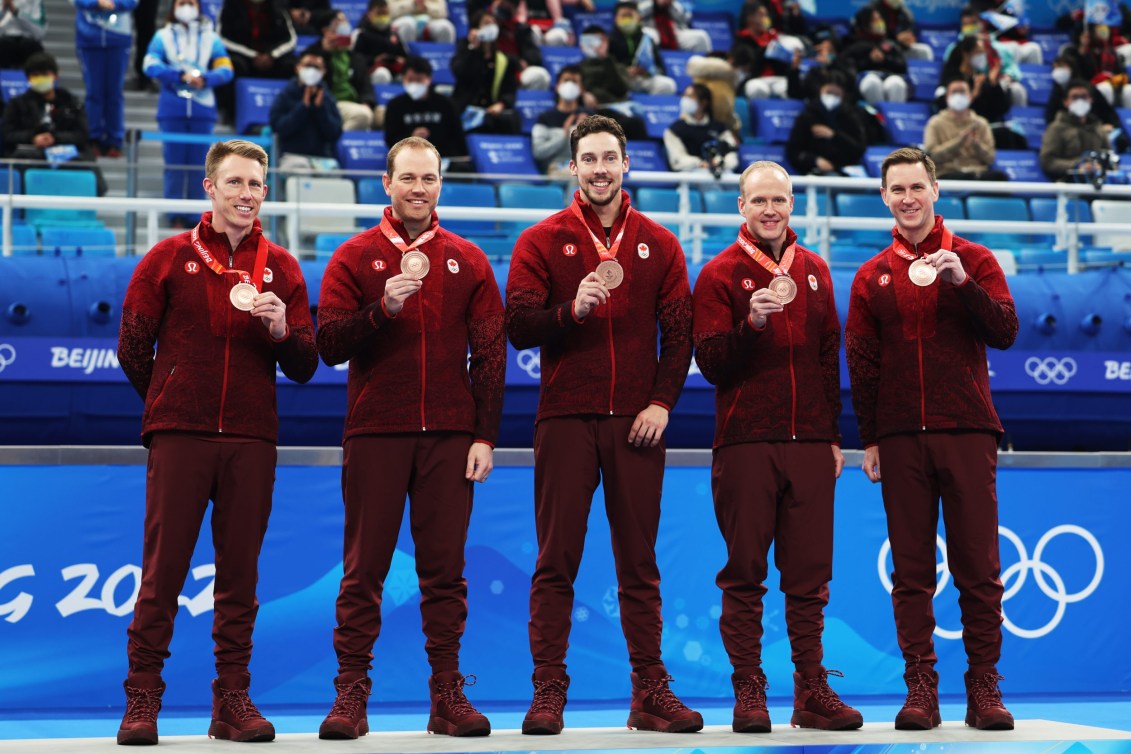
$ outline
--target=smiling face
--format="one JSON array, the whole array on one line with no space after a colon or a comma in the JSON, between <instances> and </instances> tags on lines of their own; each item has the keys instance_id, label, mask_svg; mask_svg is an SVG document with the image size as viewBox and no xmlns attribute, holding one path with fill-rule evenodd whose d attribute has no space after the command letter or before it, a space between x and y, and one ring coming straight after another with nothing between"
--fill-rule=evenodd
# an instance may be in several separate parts
<instances>
[{"instance_id":1,"label":"smiling face","mask_svg":"<svg viewBox=\"0 0 1131 754\"><path fill-rule=\"evenodd\" d=\"M210 178L204 178L204 187L211 199L213 215L213 227L220 232L236 231L249 232L257 216L267 193L263 166L259 161L231 153L221 161Z\"/></svg>"},{"instance_id":2,"label":"smiling face","mask_svg":"<svg viewBox=\"0 0 1131 754\"><path fill-rule=\"evenodd\" d=\"M745 219L748 230L754 238L774 251L780 251L780 246L784 240L794 203L790 181L782 171L771 168L755 169L745 179L738 202L740 212Z\"/></svg>"},{"instance_id":3,"label":"smiling face","mask_svg":"<svg viewBox=\"0 0 1131 754\"><path fill-rule=\"evenodd\" d=\"M628 159L622 152L617 138L610 132L594 132L583 137L577 142L576 157L570 163L571 174L577 177L580 190L587 201L592 205L600 207L605 206L620 198L621 187L624 173L628 168Z\"/></svg>"},{"instance_id":4,"label":"smiling face","mask_svg":"<svg viewBox=\"0 0 1131 754\"><path fill-rule=\"evenodd\" d=\"M939 195L938 182L932 181L923 162L893 164L889 166L884 177L884 186L881 190L882 197L891 212L902 235L909 240L916 243L926 236L934 226L934 215L933 206Z\"/></svg>"},{"instance_id":5,"label":"smiling face","mask_svg":"<svg viewBox=\"0 0 1131 754\"><path fill-rule=\"evenodd\" d=\"M437 205L442 183L439 159L433 150L407 145L395 154L393 170L382 177L385 190L389 197L393 215L404 223L410 232L428 226L431 222L431 216Z\"/></svg>"}]
</instances>

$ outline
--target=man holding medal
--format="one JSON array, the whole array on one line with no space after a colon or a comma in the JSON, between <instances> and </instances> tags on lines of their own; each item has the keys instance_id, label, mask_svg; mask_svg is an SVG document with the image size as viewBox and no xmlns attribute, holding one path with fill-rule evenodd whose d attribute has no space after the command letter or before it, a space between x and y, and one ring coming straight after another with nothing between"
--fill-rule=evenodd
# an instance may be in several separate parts
<instances>
[{"instance_id":1,"label":"man holding medal","mask_svg":"<svg viewBox=\"0 0 1131 754\"><path fill-rule=\"evenodd\" d=\"M893 151L883 162L881 193L896 222L891 245L860 267L853 282L845 338L853 401L864 451L863 470L871 482L881 482L894 570L892 597L898 640L905 660L906 702L894 721L897 729L929 729L940 724L932 600L936 589L936 535L941 497L949 567L958 591L969 668L965 676L968 703L965 724L982 729L1013 729L1014 720L1001 701L997 663L1000 657L1003 588L1000 576L996 482L997 444L1003 430L990 398L986 347L1007 349L1018 334L1018 318L1002 269L989 249L952 234L933 210L939 194L934 162L921 150L905 148Z\"/></svg>"},{"instance_id":2,"label":"man holding medal","mask_svg":"<svg viewBox=\"0 0 1131 754\"><path fill-rule=\"evenodd\" d=\"M248 667L257 608L258 558L270 514L275 473L278 424L275 402L276 364L290 380L306 383L318 366L305 282L296 259L285 249L266 240L257 216L266 192L267 154L256 144L235 140L213 144L206 157L204 187L213 205L193 230L162 240L140 260L132 276L123 305L118 357L124 373L145 401L141 435L149 450L141 584L128 634L127 709L117 737L118 744L157 744L157 715L165 685L160 676L169 651L178 602L208 502L213 501L211 526L215 555L213 634L217 672L209 737L242 741L271 741L276 733L250 700Z\"/></svg>"},{"instance_id":3,"label":"man holding medal","mask_svg":"<svg viewBox=\"0 0 1131 754\"><path fill-rule=\"evenodd\" d=\"M793 726L835 730L860 728L862 715L842 702L828 684L827 676L842 674L823 668L822 633L832 571L834 489L844 464L837 422L841 409L839 371L840 331L829 268L817 254L800 246L789 222L794 202L790 178L778 163L762 161L751 164L741 176L738 209L744 220L736 241L704 266L694 292L694 333L696 360L704 377L716 387L716 428L712 468L712 484L716 516L727 547L728 561L716 579L723 592L720 631L734 670L732 680L736 701L732 726L734 732L770 732L761 654L763 601L769 547L773 543L785 599L786 621L795 668Z\"/></svg>"},{"instance_id":4,"label":"man holding medal","mask_svg":"<svg viewBox=\"0 0 1131 754\"><path fill-rule=\"evenodd\" d=\"M485 482L493 467L493 448L500 426L506 356L502 302L489 261L477 246L440 227L435 210L441 190L440 153L426 139L408 136L390 148L383 183L390 200L378 227L362 232L338 248L327 266L321 289L317 343L322 358L329 366L349 362L342 482L345 507L344 568L338 599L334 643L339 665L336 701L319 730L322 739L354 739L368 732L367 701L371 688L372 649L380 631L382 588L393 558L408 496L427 656L432 670L429 732L458 736L488 736L491 723L466 700L462 688L475 682L459 672L459 648L467 617L467 583L463 575L465 545L472 508L473 482Z\"/></svg>"},{"instance_id":5,"label":"man holding medal","mask_svg":"<svg viewBox=\"0 0 1131 754\"><path fill-rule=\"evenodd\" d=\"M570 170L580 185L570 206L523 232L515 245L507 288L507 332L516 349L540 347L542 383L535 433L535 512L539 551L531 588L529 636L534 663L534 699L522 727L526 734L560 734L569 682L565 662L576 577L581 559L592 496L599 482L603 484L619 586L620 615L631 663L632 699L628 727L669 732L697 731L704 725L700 714L684 706L669 688L670 677L661 659L661 599L655 553L665 456L663 433L686 378L691 358L691 304L685 259L678 241L670 232L632 208L620 184L628 167L623 130L614 120L589 115L572 130Z\"/></svg>"}]
</instances>

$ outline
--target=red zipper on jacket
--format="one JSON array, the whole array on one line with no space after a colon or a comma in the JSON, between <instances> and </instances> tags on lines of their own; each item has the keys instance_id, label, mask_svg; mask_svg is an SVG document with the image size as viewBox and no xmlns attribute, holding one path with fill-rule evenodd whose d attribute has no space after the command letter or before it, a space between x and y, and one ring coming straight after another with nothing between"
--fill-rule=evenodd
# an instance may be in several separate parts
<instances>
[{"instance_id":1,"label":"red zipper on jacket","mask_svg":"<svg viewBox=\"0 0 1131 754\"><path fill-rule=\"evenodd\" d=\"M426 431L425 410L426 368L426 337L425 316L423 304L423 292L418 295L418 304L420 315L421 337L420 351L421 363L421 386L420 409L420 415L422 431Z\"/></svg>"},{"instance_id":2,"label":"red zipper on jacket","mask_svg":"<svg viewBox=\"0 0 1131 754\"><path fill-rule=\"evenodd\" d=\"M794 359L794 344L792 334L792 324L787 310L785 318L789 347L789 363L791 394L791 433L792 439L797 440L796 429L797 393Z\"/></svg>"}]
</instances>

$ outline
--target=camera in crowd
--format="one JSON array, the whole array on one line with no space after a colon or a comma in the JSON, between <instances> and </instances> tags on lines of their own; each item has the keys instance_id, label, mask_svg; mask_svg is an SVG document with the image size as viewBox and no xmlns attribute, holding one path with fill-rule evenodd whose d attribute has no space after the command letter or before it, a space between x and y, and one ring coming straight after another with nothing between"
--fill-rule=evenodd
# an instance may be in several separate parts
<instances>
[{"instance_id":1,"label":"camera in crowd","mask_svg":"<svg viewBox=\"0 0 1131 754\"><path fill-rule=\"evenodd\" d=\"M706 142L702 147L700 153L701 159L706 162L711 172L717 180L720 178L725 170L724 159L730 152L734 151L734 147L730 143L716 139L713 139Z\"/></svg>"},{"instance_id":2,"label":"camera in crowd","mask_svg":"<svg viewBox=\"0 0 1131 754\"><path fill-rule=\"evenodd\" d=\"M1083 153L1077 162L1073 172L1076 182L1082 183L1090 182L1097 191L1106 183L1119 183L1124 182L1123 173L1120 169L1120 157L1116 152L1109 150L1088 150Z\"/></svg>"}]
</instances>

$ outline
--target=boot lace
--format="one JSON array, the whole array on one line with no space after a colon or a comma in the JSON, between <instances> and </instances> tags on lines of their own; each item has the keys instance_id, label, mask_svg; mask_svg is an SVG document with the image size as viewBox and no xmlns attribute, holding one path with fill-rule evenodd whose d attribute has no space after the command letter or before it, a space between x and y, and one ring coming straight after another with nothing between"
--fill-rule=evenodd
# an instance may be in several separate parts
<instances>
[{"instance_id":1,"label":"boot lace","mask_svg":"<svg viewBox=\"0 0 1131 754\"><path fill-rule=\"evenodd\" d=\"M466 698L462 690L464 686L473 686L476 682L476 675L461 676L458 680L446 683L437 684L436 691L437 696L445 702L453 715L457 716L474 715L479 713Z\"/></svg>"},{"instance_id":2,"label":"boot lace","mask_svg":"<svg viewBox=\"0 0 1131 754\"><path fill-rule=\"evenodd\" d=\"M806 679L807 686L812 693L827 710L834 712L846 706L836 693L831 688L828 684L827 678L831 675L844 678L844 674L837 670L823 670L820 674L812 678Z\"/></svg>"},{"instance_id":3,"label":"boot lace","mask_svg":"<svg viewBox=\"0 0 1131 754\"><path fill-rule=\"evenodd\" d=\"M767 702L765 690L769 685L765 676L755 675L738 681L736 692L736 699L740 707L745 711L763 710L767 707Z\"/></svg>"},{"instance_id":4,"label":"boot lace","mask_svg":"<svg viewBox=\"0 0 1131 754\"><path fill-rule=\"evenodd\" d=\"M354 719L360 716L360 711L371 692L363 680L358 680L351 683L338 686L338 693L329 715Z\"/></svg>"},{"instance_id":5,"label":"boot lace","mask_svg":"<svg viewBox=\"0 0 1131 754\"><path fill-rule=\"evenodd\" d=\"M155 722L161 706L162 691L155 689L146 689L128 688L127 693L127 707L124 721L128 723L147 722Z\"/></svg>"},{"instance_id":6,"label":"boot lace","mask_svg":"<svg viewBox=\"0 0 1131 754\"><path fill-rule=\"evenodd\" d=\"M244 689L233 690L221 689L222 704L229 710L236 719L242 722L246 722L262 718L261 714L250 698L248 691Z\"/></svg>"},{"instance_id":7,"label":"boot lace","mask_svg":"<svg viewBox=\"0 0 1131 754\"><path fill-rule=\"evenodd\" d=\"M669 674L661 678L653 679L640 679L640 685L644 688L654 704L665 711L671 713L681 712L688 709L669 688L669 683L674 680Z\"/></svg>"},{"instance_id":8,"label":"boot lace","mask_svg":"<svg viewBox=\"0 0 1131 754\"><path fill-rule=\"evenodd\" d=\"M918 673L907 679L908 692L904 706L913 708L930 710L934 705L932 697L933 684L931 676L924 673Z\"/></svg>"},{"instance_id":9,"label":"boot lace","mask_svg":"<svg viewBox=\"0 0 1131 754\"><path fill-rule=\"evenodd\" d=\"M976 706L980 709L1002 706L1001 693L997 683L1005 677L993 673L986 673L973 679L971 683L971 689L973 693Z\"/></svg>"},{"instance_id":10,"label":"boot lace","mask_svg":"<svg viewBox=\"0 0 1131 754\"><path fill-rule=\"evenodd\" d=\"M560 717L567 700L566 696L567 688L565 681L558 679L534 681L535 691L530 709L530 713L548 713L555 716Z\"/></svg>"}]
</instances>

